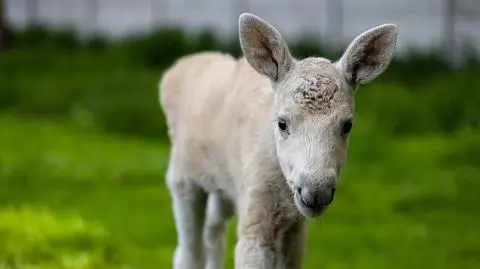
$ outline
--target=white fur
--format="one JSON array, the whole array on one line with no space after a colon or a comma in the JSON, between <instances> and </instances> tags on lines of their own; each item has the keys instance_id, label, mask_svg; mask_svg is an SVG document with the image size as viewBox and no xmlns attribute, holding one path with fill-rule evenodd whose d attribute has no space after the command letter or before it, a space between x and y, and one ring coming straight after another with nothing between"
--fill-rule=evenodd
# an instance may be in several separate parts
<instances>
[{"instance_id":1,"label":"white fur","mask_svg":"<svg viewBox=\"0 0 480 269\"><path fill-rule=\"evenodd\" d=\"M342 133L354 115L354 90L358 85L372 80L385 70L393 55L397 33L395 26L390 24L373 28L354 39L340 60L334 63L324 58L294 59L281 35L273 26L251 14L242 14L239 19L240 42L245 58L235 59L228 55L215 52L205 52L183 57L164 73L160 83L160 102L166 116L172 145L167 180L172 197L178 240L174 261L174 269L218 269L223 267L226 225L233 214L238 216L237 243L235 249L235 268L301 269L305 242L306 219L321 216L330 202L344 163L348 146L348 133ZM286 131L280 130L279 121L287 125Z\"/></svg>"}]
</instances>

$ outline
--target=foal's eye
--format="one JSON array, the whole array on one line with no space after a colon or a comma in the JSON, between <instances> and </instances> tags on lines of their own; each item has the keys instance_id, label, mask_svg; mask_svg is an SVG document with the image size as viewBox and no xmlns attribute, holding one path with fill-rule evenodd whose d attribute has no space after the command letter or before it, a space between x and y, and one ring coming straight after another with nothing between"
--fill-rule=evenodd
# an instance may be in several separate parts
<instances>
[{"instance_id":1,"label":"foal's eye","mask_svg":"<svg viewBox=\"0 0 480 269\"><path fill-rule=\"evenodd\" d=\"M342 134L343 136L349 134L353 126L352 120L348 119L350 120L345 121L342 128Z\"/></svg>"},{"instance_id":2,"label":"foal's eye","mask_svg":"<svg viewBox=\"0 0 480 269\"><path fill-rule=\"evenodd\" d=\"M286 132L288 128L286 120L282 119L278 119L278 127L282 132Z\"/></svg>"}]
</instances>

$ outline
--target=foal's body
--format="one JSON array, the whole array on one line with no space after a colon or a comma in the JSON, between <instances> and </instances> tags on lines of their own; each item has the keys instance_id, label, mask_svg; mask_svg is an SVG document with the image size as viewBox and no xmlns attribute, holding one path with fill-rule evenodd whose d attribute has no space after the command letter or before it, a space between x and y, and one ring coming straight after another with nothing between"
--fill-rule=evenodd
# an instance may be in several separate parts
<instances>
[{"instance_id":1,"label":"foal's body","mask_svg":"<svg viewBox=\"0 0 480 269\"><path fill-rule=\"evenodd\" d=\"M335 63L323 58L294 59L278 31L266 22L251 14L245 14L240 17L240 39L245 58L235 59L228 55L212 52L199 53L182 58L164 73L160 85L160 102L166 115L172 146L167 181L172 195L178 240L174 261L174 269L218 269L223 267L226 228L228 221L234 214L238 215L237 243L235 250L235 268L300 269L302 262L307 218L320 216L332 201L341 168L344 162L353 113L353 93L357 85L367 82L382 73L390 61L397 32L393 25L382 26L365 33L353 42L339 61Z\"/></svg>"},{"instance_id":2,"label":"foal's body","mask_svg":"<svg viewBox=\"0 0 480 269\"><path fill-rule=\"evenodd\" d=\"M205 217L200 215L205 210L207 193L208 205L205 226L205 240L208 268L222 268L214 265L222 263L225 231L229 219L234 213L245 212L239 233L254 237L266 236L267 244L280 247L280 236L295 223L301 226L301 214L295 208L290 190L278 166L275 149L273 133L268 131L274 123L273 96L269 80L252 69L244 58L235 59L228 55L212 52L205 52L181 58L165 75L161 88L175 91L163 93L163 102L167 110L173 148L171 152L171 161L167 180L170 187L188 196L175 203L176 220L189 225L188 231L180 231L179 245L202 244L201 238L194 238L193 229L202 229ZM192 254L177 254L177 263L189 263L178 268L201 268L201 247L196 245L195 262L185 258ZM242 209L247 203L249 191L255 191L250 195L250 199L267 200L268 204L260 201L252 207ZM199 214L193 218L176 213L189 207ZM176 74L186 75L183 79L175 78Z\"/></svg>"},{"instance_id":3,"label":"foal's body","mask_svg":"<svg viewBox=\"0 0 480 269\"><path fill-rule=\"evenodd\" d=\"M242 165L249 159L259 135L266 134L259 129L268 128L273 101L268 79L255 72L244 59L235 59L229 55L213 52L204 52L182 58L170 69L165 73L161 88L173 92L164 92L162 97L164 103L173 102L166 105L168 122L173 133L171 138L176 151L190 154L181 157L183 163L188 166L189 176L206 190L211 191L221 191L234 202L243 187ZM182 80L174 76L179 74L183 75ZM176 144L176 139L182 142Z\"/></svg>"}]
</instances>

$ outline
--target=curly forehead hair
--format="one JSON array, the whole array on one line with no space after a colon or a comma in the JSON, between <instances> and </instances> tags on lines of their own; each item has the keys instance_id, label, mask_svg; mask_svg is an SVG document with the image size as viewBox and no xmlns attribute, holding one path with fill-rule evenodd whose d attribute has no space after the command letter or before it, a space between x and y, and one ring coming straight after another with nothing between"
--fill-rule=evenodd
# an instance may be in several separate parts
<instances>
[{"instance_id":1,"label":"curly forehead hair","mask_svg":"<svg viewBox=\"0 0 480 269\"><path fill-rule=\"evenodd\" d=\"M302 106L301 107L309 111L319 113L326 113L331 110L335 95L339 90L335 77L329 72L320 68L316 68L316 70L305 68L301 68L299 71L298 82L297 87L294 92L294 101Z\"/></svg>"}]
</instances>

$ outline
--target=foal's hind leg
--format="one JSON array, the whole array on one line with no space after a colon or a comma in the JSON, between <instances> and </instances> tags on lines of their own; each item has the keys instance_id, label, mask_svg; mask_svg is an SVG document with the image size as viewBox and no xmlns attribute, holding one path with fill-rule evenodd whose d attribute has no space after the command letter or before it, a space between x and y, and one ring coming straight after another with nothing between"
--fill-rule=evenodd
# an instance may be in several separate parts
<instances>
[{"instance_id":1,"label":"foal's hind leg","mask_svg":"<svg viewBox=\"0 0 480 269\"><path fill-rule=\"evenodd\" d=\"M233 216L234 210L231 202L221 197L219 193L213 193L209 194L207 206L207 214L204 233L204 238L206 254L206 269L220 269L224 267L224 259L226 244L226 231L229 219Z\"/></svg>"},{"instance_id":2,"label":"foal's hind leg","mask_svg":"<svg viewBox=\"0 0 480 269\"><path fill-rule=\"evenodd\" d=\"M206 193L197 185L194 182L183 175L177 170L169 166L168 176L168 184L173 202L173 207L177 236L177 245L174 256L173 269L203 269L204 264L202 234L204 221L206 202Z\"/></svg>"}]
</instances>

